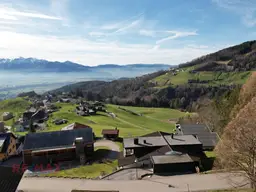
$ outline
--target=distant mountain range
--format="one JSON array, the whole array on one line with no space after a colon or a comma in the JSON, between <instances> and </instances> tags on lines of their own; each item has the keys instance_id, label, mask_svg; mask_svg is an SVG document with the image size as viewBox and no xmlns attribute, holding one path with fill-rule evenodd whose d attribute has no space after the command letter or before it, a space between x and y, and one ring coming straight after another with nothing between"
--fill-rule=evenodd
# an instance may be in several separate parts
<instances>
[{"instance_id":1,"label":"distant mountain range","mask_svg":"<svg viewBox=\"0 0 256 192\"><path fill-rule=\"evenodd\" d=\"M128 69L132 71L134 70L143 69L149 69L151 73L152 72L160 70L165 70L171 67L170 65L162 64L130 64L124 65L110 64L94 66L87 66L68 61L62 62L54 61L50 61L32 58L25 58L19 57L21 58L11 59L0 59L0 70L16 71L35 72L103 72L103 70L110 70L114 69L116 70L120 69L121 70Z\"/></svg>"}]
</instances>

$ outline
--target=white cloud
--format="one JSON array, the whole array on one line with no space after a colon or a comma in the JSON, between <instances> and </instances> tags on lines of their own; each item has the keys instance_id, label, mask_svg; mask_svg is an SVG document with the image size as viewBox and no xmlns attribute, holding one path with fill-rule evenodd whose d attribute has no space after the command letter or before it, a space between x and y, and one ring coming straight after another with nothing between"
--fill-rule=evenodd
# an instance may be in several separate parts
<instances>
[{"instance_id":1,"label":"white cloud","mask_svg":"<svg viewBox=\"0 0 256 192\"><path fill-rule=\"evenodd\" d=\"M256 26L256 1L254 0L211 0L220 7L226 9L235 13L241 16L241 19L244 24L248 27L252 27Z\"/></svg>"},{"instance_id":2,"label":"white cloud","mask_svg":"<svg viewBox=\"0 0 256 192\"><path fill-rule=\"evenodd\" d=\"M139 34L142 35L150 37L154 37L155 35L155 31L151 30L147 30L143 29L139 31Z\"/></svg>"},{"instance_id":3,"label":"white cloud","mask_svg":"<svg viewBox=\"0 0 256 192\"><path fill-rule=\"evenodd\" d=\"M161 39L157 41L156 40L156 44L160 44L166 41L173 39L181 38L182 37L193 36L198 35L196 31L187 32L181 31L168 31L169 34L173 34L172 35Z\"/></svg>"},{"instance_id":4,"label":"white cloud","mask_svg":"<svg viewBox=\"0 0 256 192\"><path fill-rule=\"evenodd\" d=\"M107 35L103 32L92 31L92 32L87 33L91 36L94 36L99 37Z\"/></svg>"},{"instance_id":5,"label":"white cloud","mask_svg":"<svg viewBox=\"0 0 256 192\"><path fill-rule=\"evenodd\" d=\"M0 17L1 19L12 20L17 20L21 18L19 17L24 17L35 18L42 19L57 20L61 20L61 18L44 14L35 12L25 12L21 11L11 8L9 8L5 6L0 6Z\"/></svg>"},{"instance_id":6,"label":"white cloud","mask_svg":"<svg viewBox=\"0 0 256 192\"><path fill-rule=\"evenodd\" d=\"M159 45L153 46L149 44L127 44L116 42L98 42L92 41L78 37L66 37L46 36L32 35L5 31L0 31L0 50L1 48L0 57L14 58L22 56L23 57L34 57L43 59L63 61L69 60L87 65L93 65L111 63L123 64L132 63L161 63L178 64L192 59L202 55L207 54L215 50L209 49L201 49L188 47L172 48L173 49L161 48Z\"/></svg>"}]
</instances>

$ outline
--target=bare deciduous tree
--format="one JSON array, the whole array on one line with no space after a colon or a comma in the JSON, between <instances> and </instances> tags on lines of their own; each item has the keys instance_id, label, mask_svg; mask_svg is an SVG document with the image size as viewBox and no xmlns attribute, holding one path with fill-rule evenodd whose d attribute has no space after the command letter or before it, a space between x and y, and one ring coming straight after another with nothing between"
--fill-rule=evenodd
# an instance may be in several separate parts
<instances>
[{"instance_id":1,"label":"bare deciduous tree","mask_svg":"<svg viewBox=\"0 0 256 192\"><path fill-rule=\"evenodd\" d=\"M236 169L244 171L251 183L251 187L256 190L256 97L254 97L248 104L244 106L244 108L240 110L236 117L229 123L225 129L221 140L216 148L217 160L218 164L227 169Z\"/></svg>"}]
</instances>

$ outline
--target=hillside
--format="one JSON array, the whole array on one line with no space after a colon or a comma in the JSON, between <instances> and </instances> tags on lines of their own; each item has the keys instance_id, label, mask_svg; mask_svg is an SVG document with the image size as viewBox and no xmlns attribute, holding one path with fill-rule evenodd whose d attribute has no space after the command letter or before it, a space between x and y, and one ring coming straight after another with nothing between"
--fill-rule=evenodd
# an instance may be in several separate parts
<instances>
[{"instance_id":1,"label":"hillside","mask_svg":"<svg viewBox=\"0 0 256 192\"><path fill-rule=\"evenodd\" d=\"M224 72L233 71L246 71L251 70L256 68L256 62L255 64L256 56L256 41L254 40L255 41L250 41L234 46L221 50L215 53L210 54L196 59L192 61L182 64L179 65L180 68L189 67L193 67L193 70L198 71L220 71Z\"/></svg>"},{"instance_id":2,"label":"hillside","mask_svg":"<svg viewBox=\"0 0 256 192\"><path fill-rule=\"evenodd\" d=\"M128 105L161 107L182 108L188 110L193 110L196 105L196 101L201 97L205 96L211 99L230 94L234 88L241 87L246 81L255 67L256 63L256 48L256 41L251 41L210 54L192 61L185 64L181 64L178 68L173 68L166 71L161 71L157 73L153 73L148 75L135 78L117 80L110 82L83 82L63 87L51 92L59 94L61 92L71 92L74 96L78 89L87 100L104 100L110 103L122 105ZM217 62L218 65L213 66L206 64L210 62ZM232 66L230 67L220 69L219 65ZM225 59L229 59L227 63Z\"/></svg>"},{"instance_id":3,"label":"hillside","mask_svg":"<svg viewBox=\"0 0 256 192\"><path fill-rule=\"evenodd\" d=\"M115 114L116 116L114 118L107 113L98 111L96 115L86 116L86 117L77 115L75 111L76 105L71 103L54 103L61 109L51 114L49 119L47 122L47 129L44 131L55 131L60 129L66 126L65 124L61 125L55 125L52 121L55 119L59 119L63 118L68 120L68 124L76 122L82 123L88 125L92 127L94 132L97 136L100 136L102 129L112 129L116 127L120 130L121 136L125 137L143 135L141 134L149 133L156 130L161 131L171 132L175 126L173 122L181 117L189 115L189 113L185 113L174 109L155 108L133 107L129 107L113 105L108 104L106 107L107 111ZM5 122L5 124L11 126L15 120L17 120L25 110L29 107L31 103L26 100L22 98L16 98L3 101L0 101L0 116L2 112L13 112L15 117ZM24 132L17 134L26 134Z\"/></svg>"}]
</instances>

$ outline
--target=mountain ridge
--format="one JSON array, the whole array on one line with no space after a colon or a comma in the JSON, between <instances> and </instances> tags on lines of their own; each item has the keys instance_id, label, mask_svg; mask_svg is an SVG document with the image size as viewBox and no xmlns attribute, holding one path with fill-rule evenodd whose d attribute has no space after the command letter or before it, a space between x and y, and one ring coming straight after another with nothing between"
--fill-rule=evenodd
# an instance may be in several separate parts
<instances>
[{"instance_id":1,"label":"mountain ridge","mask_svg":"<svg viewBox=\"0 0 256 192\"><path fill-rule=\"evenodd\" d=\"M58 61L50 61L42 59L38 59L30 57L28 58L18 57L20 58L8 59L0 58L0 70L6 70L13 71L17 70L22 71L43 72L82 72L86 71L89 72L95 70L105 69L112 68L116 69L133 68L155 68L159 70L163 69L167 69L173 66L166 64L128 64L124 65L112 64L103 64L95 66L92 66L84 65L69 61L62 62Z\"/></svg>"}]
</instances>

